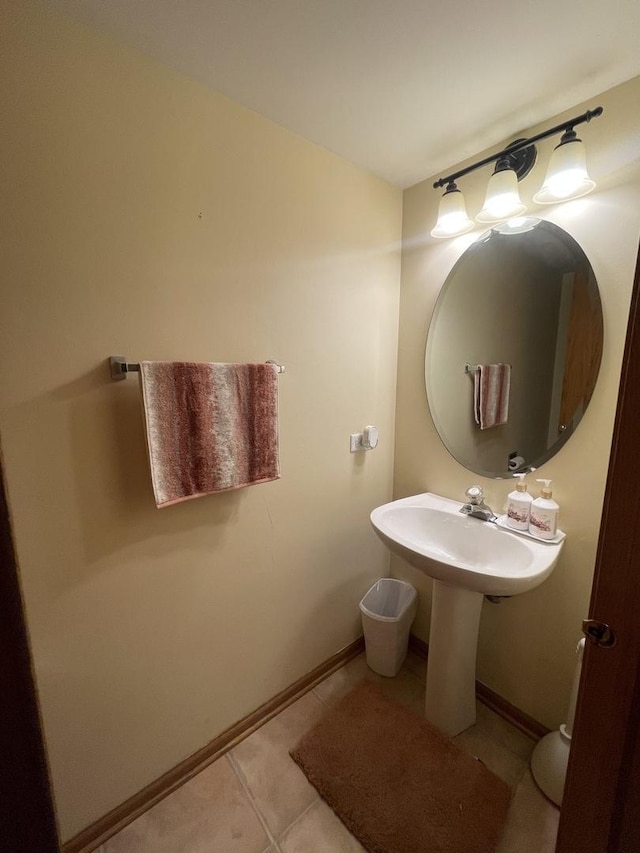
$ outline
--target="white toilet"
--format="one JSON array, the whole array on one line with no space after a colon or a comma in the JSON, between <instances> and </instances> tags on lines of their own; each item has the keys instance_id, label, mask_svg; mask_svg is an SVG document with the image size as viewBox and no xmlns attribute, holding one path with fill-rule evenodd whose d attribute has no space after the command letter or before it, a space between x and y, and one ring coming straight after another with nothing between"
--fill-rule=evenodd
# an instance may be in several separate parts
<instances>
[{"instance_id":1,"label":"white toilet","mask_svg":"<svg viewBox=\"0 0 640 853\"><path fill-rule=\"evenodd\" d=\"M552 732L541 739L534 749L531 758L531 769L533 777L544 794L558 806L562 803L563 794L566 776L578 690L580 678L585 639L581 638L576 648L577 662L572 687L569 709L566 724L561 725L559 730Z\"/></svg>"}]
</instances>

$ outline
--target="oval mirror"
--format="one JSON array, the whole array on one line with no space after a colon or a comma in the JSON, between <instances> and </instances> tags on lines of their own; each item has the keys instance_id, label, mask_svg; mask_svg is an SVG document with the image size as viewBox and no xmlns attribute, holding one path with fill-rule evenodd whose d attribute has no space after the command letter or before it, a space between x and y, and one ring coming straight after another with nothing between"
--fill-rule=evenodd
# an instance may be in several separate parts
<instances>
[{"instance_id":1,"label":"oval mirror","mask_svg":"<svg viewBox=\"0 0 640 853\"><path fill-rule=\"evenodd\" d=\"M568 233L548 221L528 220L528 230L511 229L509 224L498 225L484 234L464 252L448 276L437 299L427 338L425 376L429 407L440 438L455 459L471 471L488 477L503 478L541 466L564 445L582 418L595 386L602 353L603 327L601 303L595 276L585 253ZM497 392L498 408L488 392Z\"/></svg>"}]
</instances>

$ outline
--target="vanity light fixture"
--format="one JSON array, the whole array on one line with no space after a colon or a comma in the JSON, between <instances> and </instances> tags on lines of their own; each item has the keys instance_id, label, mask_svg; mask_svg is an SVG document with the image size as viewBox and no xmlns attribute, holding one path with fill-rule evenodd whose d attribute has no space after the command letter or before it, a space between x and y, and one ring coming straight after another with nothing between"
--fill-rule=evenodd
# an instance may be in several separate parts
<instances>
[{"instance_id":1,"label":"vanity light fixture","mask_svg":"<svg viewBox=\"0 0 640 853\"><path fill-rule=\"evenodd\" d=\"M541 204L547 204L580 197L587 194L595 188L595 182L589 178L586 167L586 153L584 143L577 136L572 127L563 133L560 142L552 154L543 186L533 197L534 202Z\"/></svg>"},{"instance_id":2,"label":"vanity light fixture","mask_svg":"<svg viewBox=\"0 0 640 853\"><path fill-rule=\"evenodd\" d=\"M583 114L529 138L518 139L504 149L433 183L436 189L446 186L446 190L441 199L437 223L431 232L432 236L440 238L457 236L471 230L473 224L467 215L463 194L457 187L456 181L474 170L491 163L496 164L488 185L484 206L476 218L481 223L496 223L520 216L526 209L519 196L517 183L529 173L535 162L537 155L536 142L562 132L560 142L553 152L543 186L533 197L534 203L547 204L565 201L582 196L595 188L595 183L589 177L586 170L586 157L584 145L577 137L574 127L602 114L604 108L598 107Z\"/></svg>"},{"instance_id":3,"label":"vanity light fixture","mask_svg":"<svg viewBox=\"0 0 640 853\"><path fill-rule=\"evenodd\" d=\"M498 222L513 216L518 216L526 211L526 205L520 200L517 184L518 179L515 171L509 167L499 171L497 167L489 181L484 206L476 218L478 222L489 223Z\"/></svg>"},{"instance_id":4,"label":"vanity light fixture","mask_svg":"<svg viewBox=\"0 0 640 853\"><path fill-rule=\"evenodd\" d=\"M453 180L448 183L446 190L441 199L437 224L431 232L432 236L442 238L457 236L469 231L474 227L474 223L467 215L464 197Z\"/></svg>"},{"instance_id":5,"label":"vanity light fixture","mask_svg":"<svg viewBox=\"0 0 640 853\"><path fill-rule=\"evenodd\" d=\"M489 181L484 204L482 209L476 218L481 223L492 223L499 222L514 216L520 216L526 209L520 198L517 184L519 180L529 173L535 162L537 154L535 146L531 145L513 153L506 154L497 159L494 171ZM513 148L519 143L527 140L517 140L508 148Z\"/></svg>"}]
</instances>

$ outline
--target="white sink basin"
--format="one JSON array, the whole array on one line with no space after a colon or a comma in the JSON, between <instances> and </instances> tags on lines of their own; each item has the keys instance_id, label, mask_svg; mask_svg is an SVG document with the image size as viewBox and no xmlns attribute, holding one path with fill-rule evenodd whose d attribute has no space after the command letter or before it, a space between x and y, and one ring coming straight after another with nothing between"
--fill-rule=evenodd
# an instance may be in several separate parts
<instances>
[{"instance_id":1,"label":"white sink basin","mask_svg":"<svg viewBox=\"0 0 640 853\"><path fill-rule=\"evenodd\" d=\"M462 504L430 493L425 493L386 504L374 509L370 516L372 525L380 537L391 550L431 577L484 594L500 596L510 596L533 589L551 574L563 544L539 541L510 532L491 523L463 515L459 511Z\"/></svg>"},{"instance_id":2,"label":"white sink basin","mask_svg":"<svg viewBox=\"0 0 640 853\"><path fill-rule=\"evenodd\" d=\"M512 596L535 588L551 574L563 544L538 541L506 530L492 523L460 514L461 503L428 492L382 505L372 511L370 518L375 531L390 549L433 579L425 708L426 718L451 737L475 723L475 674L478 633L484 595Z\"/></svg>"}]
</instances>

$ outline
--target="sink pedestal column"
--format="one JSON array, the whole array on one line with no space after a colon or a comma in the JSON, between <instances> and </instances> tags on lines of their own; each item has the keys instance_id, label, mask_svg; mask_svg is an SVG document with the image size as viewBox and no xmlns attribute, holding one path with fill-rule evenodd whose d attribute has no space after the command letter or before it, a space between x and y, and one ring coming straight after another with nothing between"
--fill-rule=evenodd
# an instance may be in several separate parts
<instances>
[{"instance_id":1,"label":"sink pedestal column","mask_svg":"<svg viewBox=\"0 0 640 853\"><path fill-rule=\"evenodd\" d=\"M475 723L476 719L476 702L475 691L477 643L483 594L434 579L432 602L426 689L425 714L427 719L440 730L452 737Z\"/></svg>"}]
</instances>

